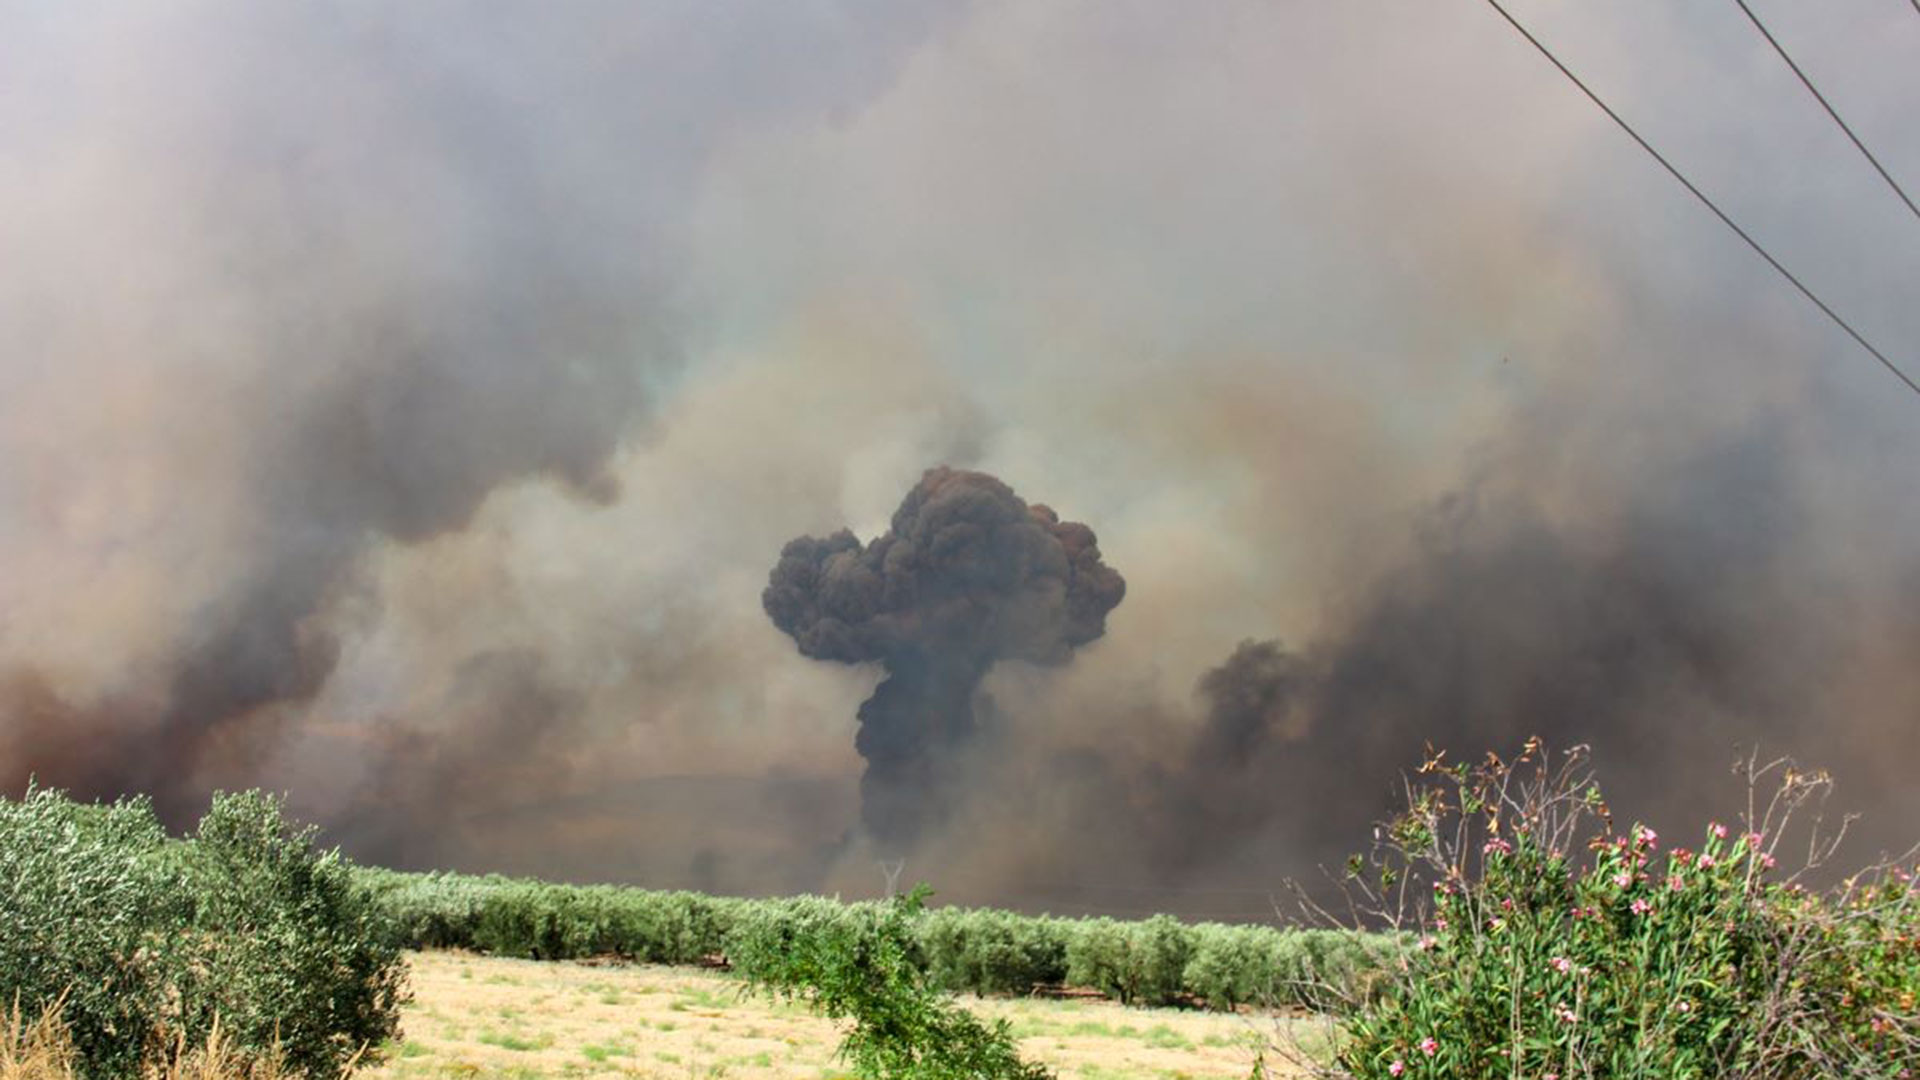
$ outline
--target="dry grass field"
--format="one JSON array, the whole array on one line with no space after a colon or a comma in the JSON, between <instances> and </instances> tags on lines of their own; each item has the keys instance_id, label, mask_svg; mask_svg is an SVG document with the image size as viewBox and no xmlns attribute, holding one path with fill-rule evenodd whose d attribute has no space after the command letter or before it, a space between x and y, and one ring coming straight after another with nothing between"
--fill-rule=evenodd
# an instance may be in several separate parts
<instances>
[{"instance_id":1,"label":"dry grass field","mask_svg":"<svg viewBox=\"0 0 1920 1080\"><path fill-rule=\"evenodd\" d=\"M819 1080L844 1075L834 1058L839 1029L800 1006L745 993L739 981L701 969L530 962L453 953L412 955L415 1000L405 1017L405 1036L379 1068L360 1074L373 1080L444 1078L646 1077L664 1080ZM1274 1018L1126 1007L1090 1000L965 1000L966 1006L1011 1021L1025 1055L1052 1066L1064 1080L1169 1080L1247 1077L1254 1058L1254 1046L1274 1033Z\"/></svg>"}]
</instances>

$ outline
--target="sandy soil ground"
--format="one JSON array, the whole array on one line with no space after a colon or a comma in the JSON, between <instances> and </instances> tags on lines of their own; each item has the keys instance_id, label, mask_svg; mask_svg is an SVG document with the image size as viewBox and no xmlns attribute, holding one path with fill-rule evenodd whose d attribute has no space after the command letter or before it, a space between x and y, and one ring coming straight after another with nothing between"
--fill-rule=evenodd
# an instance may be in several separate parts
<instances>
[{"instance_id":1,"label":"sandy soil ground","mask_svg":"<svg viewBox=\"0 0 1920 1080\"><path fill-rule=\"evenodd\" d=\"M803 1007L748 994L738 980L704 970L642 966L596 966L497 959L454 953L412 955L415 1000L406 1014L404 1039L390 1048L386 1063L360 1074L372 1080L439 1078L645 1077L678 1080L761 1080L768 1077L820 1080L846 1075L834 1058L840 1030ZM1173 1080L1248 1077L1258 1048L1289 1022L1274 1017L1131 1008L1091 1000L968 999L966 1007L1011 1021L1025 1055L1053 1067L1063 1080Z\"/></svg>"}]
</instances>

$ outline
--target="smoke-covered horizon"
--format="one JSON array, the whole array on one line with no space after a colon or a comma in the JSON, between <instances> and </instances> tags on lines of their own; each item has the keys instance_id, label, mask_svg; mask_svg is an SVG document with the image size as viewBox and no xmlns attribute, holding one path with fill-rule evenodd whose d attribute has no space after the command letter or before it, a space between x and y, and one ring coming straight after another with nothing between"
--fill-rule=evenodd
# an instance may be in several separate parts
<instances>
[{"instance_id":1,"label":"smoke-covered horizon","mask_svg":"<svg viewBox=\"0 0 1920 1080\"><path fill-rule=\"evenodd\" d=\"M860 809L859 715L885 664L809 660L761 606L769 568L794 536L880 537L927 468L991 475L1091 529L1127 593L1061 665L1034 650L939 650L992 705L992 737L946 741L940 813L905 819L910 869L955 899L1065 909L1259 915L1278 880L1352 851L1427 742L1470 756L1527 738L1590 743L1618 808L1678 828L1726 809L1726 764L1754 747L1832 769L1862 857L1915 838L1920 792L1905 763L1920 755L1920 409L1486 11L1461 6L1033 3L604 4L478 13L451 5L68 7L0 1L0 695L0 787L37 780L92 796L147 792L178 823L216 787L267 786L365 860L757 892L878 887ZM1740 15L1636 0L1620 8L1517 4L1518 14L1780 257L1910 371L1920 335L1920 231ZM1895 175L1920 183L1907 121L1920 101L1920 16L1864 1L1760 12Z\"/></svg>"}]
</instances>

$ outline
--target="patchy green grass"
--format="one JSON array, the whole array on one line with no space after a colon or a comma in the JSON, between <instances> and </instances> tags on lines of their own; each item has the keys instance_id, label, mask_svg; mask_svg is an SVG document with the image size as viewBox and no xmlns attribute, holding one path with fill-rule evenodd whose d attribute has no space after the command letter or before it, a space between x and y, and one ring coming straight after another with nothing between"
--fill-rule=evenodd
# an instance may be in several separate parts
<instances>
[{"instance_id":1,"label":"patchy green grass","mask_svg":"<svg viewBox=\"0 0 1920 1080\"><path fill-rule=\"evenodd\" d=\"M405 1039L389 1047L384 1064L357 1075L369 1080L844 1080L847 1072L834 1057L841 1031L800 1004L744 993L741 982L712 971L643 966L605 967L431 953L413 955L415 1000L404 1017ZM1273 1018L1179 1010L1127 1009L1104 1001L964 998L964 1007L1012 1023L1024 1054L1053 1068L1063 1080L1239 1080L1249 1075L1260 1034L1273 1032Z\"/></svg>"},{"instance_id":2,"label":"patchy green grass","mask_svg":"<svg viewBox=\"0 0 1920 1080\"><path fill-rule=\"evenodd\" d=\"M480 1034L475 1040L481 1044L518 1052L534 1051L547 1049L555 1043L550 1033L528 1037L514 1032L500 1032L488 1030Z\"/></svg>"}]
</instances>

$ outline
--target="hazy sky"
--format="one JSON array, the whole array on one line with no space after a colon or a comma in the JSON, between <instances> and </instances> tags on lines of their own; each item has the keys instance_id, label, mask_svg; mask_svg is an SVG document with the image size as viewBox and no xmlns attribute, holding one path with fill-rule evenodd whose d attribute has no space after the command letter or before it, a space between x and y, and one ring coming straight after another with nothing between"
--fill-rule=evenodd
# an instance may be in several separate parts
<instances>
[{"instance_id":1,"label":"hazy sky","mask_svg":"<svg viewBox=\"0 0 1920 1080\"><path fill-rule=\"evenodd\" d=\"M0 3L0 773L102 794L149 790L181 818L214 786L270 785L366 858L742 889L863 886L851 730L879 672L804 659L761 611L760 591L784 540L846 526L870 538L927 466L980 468L1093 530L1129 589L1103 637L1058 670L1002 665L988 680L1008 733L980 753L981 817L938 850L959 894L1058 905L1030 882L1153 879L1155 841L1101 851L1061 870L1090 806L1127 804L1135 832L1200 830L1195 880L1263 881L1319 849L1284 826L1303 812L1275 777L1412 765L1427 736L1505 743L1526 726L1585 740L1651 791L1755 741L1837 768L1842 801L1903 827L1920 808L1901 763L1920 752L1920 403L1729 234L1482 3L780 0L506 6ZM1731 3L1533 3L1512 8L1645 135L1889 355L1920 376L1920 228ZM1754 6L1895 177L1920 191L1920 15L1902 0ZM1188 806L1209 707L1194 687L1245 639L1280 639L1326 673L1302 716L1257 718L1267 747L1232 823Z\"/></svg>"}]
</instances>

